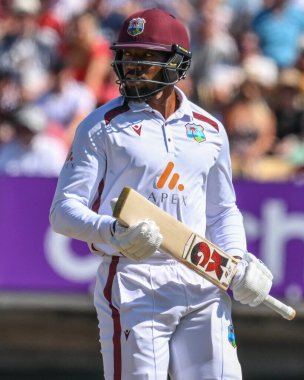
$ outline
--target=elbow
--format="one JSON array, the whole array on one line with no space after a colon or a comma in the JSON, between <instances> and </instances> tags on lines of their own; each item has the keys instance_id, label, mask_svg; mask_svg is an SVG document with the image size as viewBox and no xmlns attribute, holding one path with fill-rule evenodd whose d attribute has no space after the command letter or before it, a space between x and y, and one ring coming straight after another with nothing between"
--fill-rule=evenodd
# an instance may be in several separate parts
<instances>
[{"instance_id":1,"label":"elbow","mask_svg":"<svg viewBox=\"0 0 304 380\"><path fill-rule=\"evenodd\" d=\"M49 222L52 229L54 231L57 233L61 233L59 226L57 222L58 218L57 217L57 211L55 206L52 206L52 207L49 214Z\"/></svg>"},{"instance_id":2,"label":"elbow","mask_svg":"<svg viewBox=\"0 0 304 380\"><path fill-rule=\"evenodd\" d=\"M69 236L69 232L68 232L66 227L67 225L68 224L64 223L64 217L61 213L60 207L53 205L50 211L49 218L50 225L53 231L60 234L67 236Z\"/></svg>"}]
</instances>

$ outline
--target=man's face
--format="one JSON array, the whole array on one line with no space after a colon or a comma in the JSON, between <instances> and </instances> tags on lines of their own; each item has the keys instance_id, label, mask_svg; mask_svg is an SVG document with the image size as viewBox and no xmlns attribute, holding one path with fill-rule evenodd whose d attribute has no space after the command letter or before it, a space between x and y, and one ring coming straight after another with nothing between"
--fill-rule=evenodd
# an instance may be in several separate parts
<instances>
[{"instance_id":1,"label":"man's face","mask_svg":"<svg viewBox=\"0 0 304 380\"><path fill-rule=\"evenodd\" d=\"M170 56L166 53L138 48L131 48L127 49L124 49L123 54L122 61L126 61L123 64L123 71L126 82L126 86L128 87L128 92L132 95L136 95L140 93L148 92L157 88L157 84L150 82L142 82L145 81L163 81L162 67L153 65L153 62L166 62ZM145 64L139 63L142 61L151 62L151 65L146 63Z\"/></svg>"}]
</instances>

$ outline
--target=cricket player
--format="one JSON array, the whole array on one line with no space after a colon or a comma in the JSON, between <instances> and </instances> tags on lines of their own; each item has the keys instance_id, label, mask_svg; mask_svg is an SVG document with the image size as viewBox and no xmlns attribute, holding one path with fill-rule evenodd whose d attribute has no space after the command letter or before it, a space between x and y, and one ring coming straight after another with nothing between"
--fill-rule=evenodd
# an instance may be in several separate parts
<instances>
[{"instance_id":1,"label":"cricket player","mask_svg":"<svg viewBox=\"0 0 304 380\"><path fill-rule=\"evenodd\" d=\"M231 301L229 295L160 250L162 237L154 220L140 220L129 228L123 227L112 217L111 204L125 186L131 187L202 236L206 237L225 251L241 259L232 287L233 297L242 303L257 307L266 297L272 285L272 276L268 269L246 250L246 241L241 214L237 207L232 183L228 141L223 125L204 110L187 99L175 84L184 78L190 65L191 57L188 33L183 24L173 16L159 9L146 9L129 16L123 24L117 42L111 47L116 53L113 67L118 79L121 96L95 110L79 125L69 154L60 175L50 214L51 225L56 232L87 242L92 252L100 256L101 260L97 275L94 301L99 321L101 349L105 380L166 380L169 373L171 380L238 380L242 378L231 315Z\"/></svg>"}]
</instances>

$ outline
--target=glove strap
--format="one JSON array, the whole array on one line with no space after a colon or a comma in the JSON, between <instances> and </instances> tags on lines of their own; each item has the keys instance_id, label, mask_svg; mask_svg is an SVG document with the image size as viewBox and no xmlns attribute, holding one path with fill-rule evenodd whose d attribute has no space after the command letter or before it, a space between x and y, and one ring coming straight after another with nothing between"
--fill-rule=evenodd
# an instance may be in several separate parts
<instances>
[{"instance_id":1,"label":"glove strap","mask_svg":"<svg viewBox=\"0 0 304 380\"><path fill-rule=\"evenodd\" d=\"M110 228L110 232L112 237L113 237L116 231L117 219L111 224Z\"/></svg>"}]
</instances>

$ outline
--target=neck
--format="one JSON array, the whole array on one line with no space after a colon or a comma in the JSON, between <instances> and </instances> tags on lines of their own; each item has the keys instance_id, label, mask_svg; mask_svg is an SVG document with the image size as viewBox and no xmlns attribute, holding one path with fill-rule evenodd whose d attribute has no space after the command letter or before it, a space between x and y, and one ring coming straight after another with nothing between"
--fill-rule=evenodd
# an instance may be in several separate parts
<instances>
[{"instance_id":1,"label":"neck","mask_svg":"<svg viewBox=\"0 0 304 380\"><path fill-rule=\"evenodd\" d=\"M146 102L151 106L151 107L161 113L166 120L169 116L170 116L176 111L179 106L179 103L176 92L175 93L174 87L166 87L166 88L158 93Z\"/></svg>"}]
</instances>

